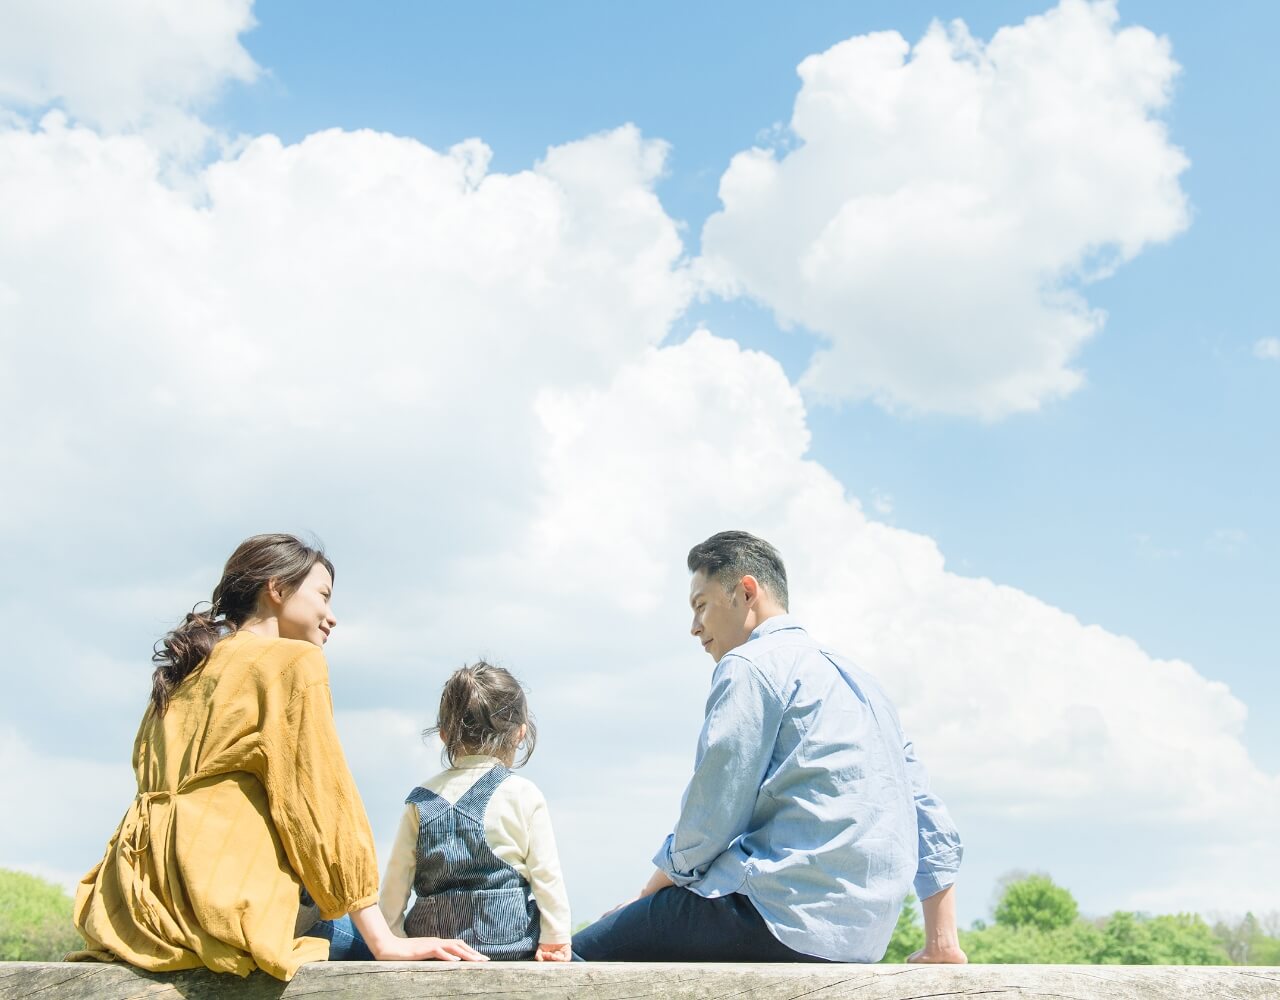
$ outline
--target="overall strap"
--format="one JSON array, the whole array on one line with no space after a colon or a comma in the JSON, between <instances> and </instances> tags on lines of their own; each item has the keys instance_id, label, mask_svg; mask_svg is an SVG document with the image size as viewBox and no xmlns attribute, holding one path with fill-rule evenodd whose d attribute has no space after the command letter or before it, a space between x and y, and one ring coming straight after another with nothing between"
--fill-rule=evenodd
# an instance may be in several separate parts
<instances>
[{"instance_id":1,"label":"overall strap","mask_svg":"<svg viewBox=\"0 0 1280 1000\"><path fill-rule=\"evenodd\" d=\"M447 811L451 806L448 801L436 793L420 786L414 788L405 801L406 804L414 804L418 810L420 822L426 822Z\"/></svg>"},{"instance_id":2,"label":"overall strap","mask_svg":"<svg viewBox=\"0 0 1280 1000\"><path fill-rule=\"evenodd\" d=\"M458 799L456 807L478 817L482 817L493 794L499 786L512 772L500 763L495 765Z\"/></svg>"}]
</instances>

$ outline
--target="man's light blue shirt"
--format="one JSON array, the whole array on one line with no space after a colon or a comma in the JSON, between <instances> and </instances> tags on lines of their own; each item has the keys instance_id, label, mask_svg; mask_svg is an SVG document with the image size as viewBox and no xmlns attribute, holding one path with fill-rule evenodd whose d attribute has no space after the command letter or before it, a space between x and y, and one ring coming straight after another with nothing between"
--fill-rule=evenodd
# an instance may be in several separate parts
<instances>
[{"instance_id":1,"label":"man's light blue shirt","mask_svg":"<svg viewBox=\"0 0 1280 1000\"><path fill-rule=\"evenodd\" d=\"M911 885L922 900L954 883L963 853L959 835L944 805L929 791L926 772L903 735L896 711L876 681L847 660L821 648L789 614L765 620L742 645L722 657L714 672L692 778L683 798L680 818L653 861L675 883L708 898L741 892L750 899L776 937L795 951L836 961L875 962L882 958Z\"/></svg>"}]
</instances>

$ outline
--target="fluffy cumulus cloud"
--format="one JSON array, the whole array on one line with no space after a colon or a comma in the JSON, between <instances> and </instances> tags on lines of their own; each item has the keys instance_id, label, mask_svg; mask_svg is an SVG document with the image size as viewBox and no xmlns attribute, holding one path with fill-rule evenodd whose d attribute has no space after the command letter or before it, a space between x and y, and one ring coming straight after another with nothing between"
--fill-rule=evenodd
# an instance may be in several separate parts
<instances>
[{"instance_id":1,"label":"fluffy cumulus cloud","mask_svg":"<svg viewBox=\"0 0 1280 1000\"><path fill-rule=\"evenodd\" d=\"M196 148L212 134L194 113L230 81L251 82L260 70L241 44L239 36L253 26L252 0L211 0L197 4L177 4L164 0L117 0L109 4L85 0L11 0L0 14L0 102L23 112L56 104L81 121L109 130L142 129L167 147Z\"/></svg>"},{"instance_id":2,"label":"fluffy cumulus cloud","mask_svg":"<svg viewBox=\"0 0 1280 1000\"><path fill-rule=\"evenodd\" d=\"M1184 885L1183 907L1213 901L1212 886L1182 879L1200 857L1239 846L1239 830L1275 825L1244 805L1277 802L1276 779L1257 770L1240 743L1245 709L1224 687L1008 587L951 573L931 539L879 523L812 459L804 398L775 360L704 329L678 345L664 340L692 293L680 233L653 193L667 149L629 126L554 148L526 171L494 173L478 140L440 151L406 138L368 132L322 132L290 146L263 135L175 182L148 136L105 132L57 114L0 128L0 421L0 459L12 488L0 493L0 538L7 564L0 623L8 639L0 717L0 805L32 820L0 831L0 864L74 873L94 861L128 798L131 733L148 687L146 653L155 636L210 589L229 547L251 531L319 527L336 559L339 627L328 649L343 741L384 846L408 788L436 764L421 738L448 670L481 653L511 665L529 686L542 733L529 774L548 791L579 916L586 918L638 884L676 808L692 754L710 663L689 637L682 555L691 542L732 524L773 538L789 558L795 606L812 627L884 678L979 855L986 835L1053 827L1049 849L1069 854L1078 826L1111 831L1119 815L1147 842L1172 828L1190 832L1187 864L1110 869L1110 907L1163 887ZM1144 52L1150 36L1114 33L1096 8L1069 6L1018 31L1059 33L1061 18ZM1280 889L1256 875L1259 899Z\"/></svg>"},{"instance_id":3,"label":"fluffy cumulus cloud","mask_svg":"<svg viewBox=\"0 0 1280 1000\"><path fill-rule=\"evenodd\" d=\"M1255 357L1261 360L1280 361L1280 338L1272 337L1258 339L1253 346L1253 352Z\"/></svg>"},{"instance_id":4,"label":"fluffy cumulus cloud","mask_svg":"<svg viewBox=\"0 0 1280 1000\"><path fill-rule=\"evenodd\" d=\"M1067 826L1119 815L1121 824L1154 839L1178 830L1208 844L1242 843L1257 826L1259 804L1274 803L1280 782L1252 764L1240 740L1246 709L1222 684L1208 681L1185 662L1155 660L1132 641L1088 625L1018 590L951 573L931 539L873 521L822 466L805 458L807 435L802 400L774 360L703 332L678 347L658 348L621 371L608 386L544 396L539 408L547 433L544 497L526 548L512 555L512 566L553 565L567 571L556 582L556 599L537 613L567 630L623 637L603 655L617 691L611 700L643 719L651 746L675 746L695 721L671 704L702 657L686 634L685 608L674 599L687 588L679 557L690 542L728 524L747 525L778 543L789 560L795 606L815 631L883 678L962 819L982 829L1021 824ZM1213 900L1202 880L1193 887L1175 871L1160 876L1187 890L1183 906ZM601 741L617 733L615 719L597 721ZM677 758L670 778L677 783L687 761ZM625 435L626 451L610 447Z\"/></svg>"},{"instance_id":5,"label":"fluffy cumulus cloud","mask_svg":"<svg viewBox=\"0 0 1280 1000\"><path fill-rule=\"evenodd\" d=\"M737 155L720 182L721 209L703 230L703 271L708 284L726 294L744 293L772 308L781 323L802 325L829 340L804 377L807 388L826 397L871 399L892 408L997 418L1072 393L1084 378L1072 361L1105 318L1084 299L1082 286L1187 225L1187 205L1178 180L1188 161L1170 142L1159 112L1167 105L1177 70L1167 41L1140 27L1120 27L1114 1L1066 0L1050 11L980 42L960 22L934 23L914 47L892 30L853 38L800 63L802 85L790 124L796 147L790 151L756 148Z\"/></svg>"}]
</instances>

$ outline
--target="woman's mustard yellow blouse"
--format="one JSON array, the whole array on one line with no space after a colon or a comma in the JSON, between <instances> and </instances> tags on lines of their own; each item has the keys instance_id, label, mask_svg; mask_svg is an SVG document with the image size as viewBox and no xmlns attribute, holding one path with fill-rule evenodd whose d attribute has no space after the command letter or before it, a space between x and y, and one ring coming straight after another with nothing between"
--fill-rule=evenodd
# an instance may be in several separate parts
<instances>
[{"instance_id":1,"label":"woman's mustard yellow blouse","mask_svg":"<svg viewBox=\"0 0 1280 1000\"><path fill-rule=\"evenodd\" d=\"M80 881L73 917L89 948L70 959L123 960L154 972L201 967L244 975L257 968L288 981L302 963L327 959L328 941L294 935L302 885L328 919L378 902L377 860L368 820L336 735L326 662L320 649L311 643L238 632L218 642L206 663L179 686L162 718L148 707L136 739L133 760L139 792L109 843L103 860Z\"/></svg>"}]
</instances>

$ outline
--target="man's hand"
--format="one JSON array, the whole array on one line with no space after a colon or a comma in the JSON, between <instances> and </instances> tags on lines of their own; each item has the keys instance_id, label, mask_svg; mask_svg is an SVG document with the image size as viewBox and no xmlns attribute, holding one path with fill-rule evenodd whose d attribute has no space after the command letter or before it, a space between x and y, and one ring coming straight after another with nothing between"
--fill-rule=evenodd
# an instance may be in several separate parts
<instances>
[{"instance_id":1,"label":"man's hand","mask_svg":"<svg viewBox=\"0 0 1280 1000\"><path fill-rule=\"evenodd\" d=\"M607 917L628 906L642 898L649 896L664 888L675 885L661 869L656 869L638 895L617 905L602 915L601 919Z\"/></svg>"},{"instance_id":2,"label":"man's hand","mask_svg":"<svg viewBox=\"0 0 1280 1000\"><path fill-rule=\"evenodd\" d=\"M968 960L964 951L957 945L947 947L939 946L927 946L915 952L906 959L909 964L967 964Z\"/></svg>"},{"instance_id":3,"label":"man's hand","mask_svg":"<svg viewBox=\"0 0 1280 1000\"><path fill-rule=\"evenodd\" d=\"M616 905L601 915L601 920L621 910L642 898L639 895L630 899L624 901Z\"/></svg>"},{"instance_id":4,"label":"man's hand","mask_svg":"<svg viewBox=\"0 0 1280 1000\"><path fill-rule=\"evenodd\" d=\"M643 898L647 896L652 895L664 888L670 887L674 885L671 879L661 869L655 869L649 880L640 892L638 898Z\"/></svg>"},{"instance_id":5,"label":"man's hand","mask_svg":"<svg viewBox=\"0 0 1280 1000\"><path fill-rule=\"evenodd\" d=\"M562 944L539 944L535 954L535 960L539 962L572 962L571 944L567 943Z\"/></svg>"}]
</instances>

